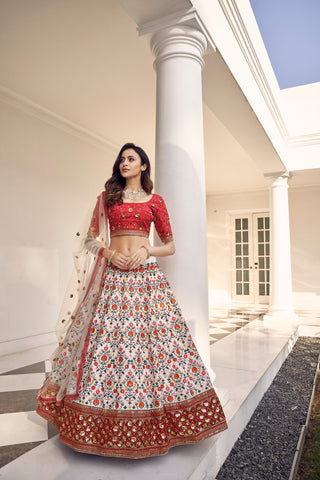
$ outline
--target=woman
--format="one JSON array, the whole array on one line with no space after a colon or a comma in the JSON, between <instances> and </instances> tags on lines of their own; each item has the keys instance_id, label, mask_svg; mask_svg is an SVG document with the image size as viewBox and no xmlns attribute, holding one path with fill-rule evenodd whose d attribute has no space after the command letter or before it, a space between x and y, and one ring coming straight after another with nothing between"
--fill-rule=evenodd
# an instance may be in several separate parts
<instances>
[{"instance_id":1,"label":"woman","mask_svg":"<svg viewBox=\"0 0 320 480\"><path fill-rule=\"evenodd\" d=\"M56 426L59 431L61 441L76 450L100 455L136 458L165 454L172 446L197 442L227 428L224 413L170 287L155 258L174 254L175 248L168 213L163 199L152 192L153 185L150 176L150 163L145 151L129 142L122 147L113 168L113 176L105 183L106 190L98 198L87 234L83 237L78 233L79 246L76 255L76 288L69 290L59 324L59 346L53 355L52 371L38 394L38 413ZM151 246L148 238L152 220L163 246ZM73 312L70 303L79 296ZM107 223L110 231L110 243L107 242Z\"/></svg>"}]
</instances>

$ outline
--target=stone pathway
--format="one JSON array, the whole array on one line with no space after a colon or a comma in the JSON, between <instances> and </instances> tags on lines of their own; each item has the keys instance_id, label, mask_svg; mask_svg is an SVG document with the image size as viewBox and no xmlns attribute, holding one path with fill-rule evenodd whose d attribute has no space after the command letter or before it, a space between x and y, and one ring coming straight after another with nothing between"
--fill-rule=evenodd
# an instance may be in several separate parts
<instances>
[{"instance_id":1,"label":"stone pathway","mask_svg":"<svg viewBox=\"0 0 320 480\"><path fill-rule=\"evenodd\" d=\"M252 416L250 421L236 443L217 476L217 480L288 480L301 430L306 421L320 350L320 338L300 337Z\"/></svg>"}]
</instances>

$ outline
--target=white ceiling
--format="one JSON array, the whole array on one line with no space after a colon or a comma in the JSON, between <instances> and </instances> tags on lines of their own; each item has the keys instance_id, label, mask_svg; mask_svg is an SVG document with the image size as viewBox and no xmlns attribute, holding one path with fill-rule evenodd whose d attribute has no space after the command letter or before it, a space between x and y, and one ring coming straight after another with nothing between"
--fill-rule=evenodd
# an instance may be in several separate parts
<instances>
[{"instance_id":1,"label":"white ceiling","mask_svg":"<svg viewBox=\"0 0 320 480\"><path fill-rule=\"evenodd\" d=\"M115 0L57 0L8 0L0 2L0 84L104 138L110 143L120 146L127 141L133 141L142 146L154 157L156 76L152 66L153 58L147 41L138 36L135 23ZM203 73L205 149L206 163L206 185L208 193L216 193L267 188L269 182L263 177L261 165L268 163L269 171L274 171L273 165L279 165L279 159L248 103L218 53L206 56L206 66Z\"/></svg>"}]
</instances>

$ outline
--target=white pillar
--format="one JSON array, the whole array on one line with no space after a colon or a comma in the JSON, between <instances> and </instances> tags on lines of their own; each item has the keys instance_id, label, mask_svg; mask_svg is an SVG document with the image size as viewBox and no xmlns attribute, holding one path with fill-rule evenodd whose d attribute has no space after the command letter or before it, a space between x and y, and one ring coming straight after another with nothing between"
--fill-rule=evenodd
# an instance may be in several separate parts
<instances>
[{"instance_id":1,"label":"white pillar","mask_svg":"<svg viewBox=\"0 0 320 480\"><path fill-rule=\"evenodd\" d=\"M185 25L179 25L158 31L152 37L151 44L155 59L154 65L157 73L156 155L156 192L164 196L171 217L176 247L176 254L161 262L166 272L182 308L182 312L189 326L199 352L207 367L210 365L209 342L208 289L207 262L205 177L203 134L202 88L201 72L204 65L203 56L207 46L205 37L200 31Z\"/></svg>"},{"instance_id":2,"label":"white pillar","mask_svg":"<svg viewBox=\"0 0 320 480\"><path fill-rule=\"evenodd\" d=\"M295 319L292 301L291 251L290 244L289 206L288 201L288 173L285 173L276 177L271 186L270 195L271 239L270 266L270 302L268 312L265 318L266 320L275 319Z\"/></svg>"}]
</instances>

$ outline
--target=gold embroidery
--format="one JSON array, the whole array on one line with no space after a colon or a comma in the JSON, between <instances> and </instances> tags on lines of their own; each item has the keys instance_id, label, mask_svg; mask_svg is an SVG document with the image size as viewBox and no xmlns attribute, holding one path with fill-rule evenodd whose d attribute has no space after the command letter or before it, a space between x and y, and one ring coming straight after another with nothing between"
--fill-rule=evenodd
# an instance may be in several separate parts
<instances>
[{"instance_id":1,"label":"gold embroidery","mask_svg":"<svg viewBox=\"0 0 320 480\"><path fill-rule=\"evenodd\" d=\"M113 231L110 233L110 237L112 238L116 236L123 236L121 235L128 236L136 236L148 238L149 236L150 235L146 232L138 230L119 230L117 231Z\"/></svg>"},{"instance_id":2,"label":"gold embroidery","mask_svg":"<svg viewBox=\"0 0 320 480\"><path fill-rule=\"evenodd\" d=\"M115 410L86 406L70 400L64 400L64 406L59 406L42 398L39 402L38 413L55 425L60 430L60 438L62 442L78 451L108 456L136 458L165 454L172 446L190 443L195 443L227 428L226 422L222 408L213 388L188 400L168 405L164 408L157 408L145 410ZM195 416L197 421L193 422Z\"/></svg>"}]
</instances>

